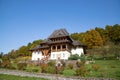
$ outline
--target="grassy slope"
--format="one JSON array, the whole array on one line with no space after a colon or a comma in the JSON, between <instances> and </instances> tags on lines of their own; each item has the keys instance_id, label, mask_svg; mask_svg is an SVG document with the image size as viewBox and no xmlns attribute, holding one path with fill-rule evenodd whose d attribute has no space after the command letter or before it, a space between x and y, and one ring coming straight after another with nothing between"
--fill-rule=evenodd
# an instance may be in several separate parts
<instances>
[{"instance_id":1,"label":"grassy slope","mask_svg":"<svg viewBox=\"0 0 120 80\"><path fill-rule=\"evenodd\" d=\"M120 61L118 60L97 60L95 64L97 64L101 67L98 69L98 71L91 70L91 71L88 76L91 77L96 77L94 76L98 77L102 77L113 78L119 78L120 80ZM87 68L89 66L90 69L91 65L90 63L88 66L87 64Z\"/></svg>"},{"instance_id":2,"label":"grassy slope","mask_svg":"<svg viewBox=\"0 0 120 80\"><path fill-rule=\"evenodd\" d=\"M49 80L47 79L40 78L30 77L24 77L11 75L4 74L0 74L0 80Z\"/></svg>"},{"instance_id":3,"label":"grassy slope","mask_svg":"<svg viewBox=\"0 0 120 80\"><path fill-rule=\"evenodd\" d=\"M87 76L85 77L100 77L111 78L115 78L119 80L120 78L120 61L118 60L97 60L96 59L95 64L97 64L99 67L98 71L93 70L92 65L94 64L86 64L87 70L89 70L89 72ZM74 76L75 72L72 68L72 70L65 69L63 73L64 76Z\"/></svg>"}]
</instances>

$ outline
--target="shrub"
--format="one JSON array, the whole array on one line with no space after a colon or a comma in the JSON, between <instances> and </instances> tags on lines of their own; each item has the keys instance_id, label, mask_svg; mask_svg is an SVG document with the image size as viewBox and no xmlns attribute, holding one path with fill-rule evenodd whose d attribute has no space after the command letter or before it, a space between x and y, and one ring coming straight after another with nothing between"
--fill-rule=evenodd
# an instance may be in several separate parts
<instances>
[{"instance_id":1,"label":"shrub","mask_svg":"<svg viewBox=\"0 0 120 80\"><path fill-rule=\"evenodd\" d=\"M73 54L75 55L71 55L69 58L69 60L75 60L80 59L80 58L78 54Z\"/></svg>"},{"instance_id":2,"label":"shrub","mask_svg":"<svg viewBox=\"0 0 120 80\"><path fill-rule=\"evenodd\" d=\"M116 71L115 74L116 78L119 80L120 78L120 71Z\"/></svg>"},{"instance_id":3,"label":"shrub","mask_svg":"<svg viewBox=\"0 0 120 80\"><path fill-rule=\"evenodd\" d=\"M25 70L27 66L27 63L18 63L17 66L19 70Z\"/></svg>"},{"instance_id":4,"label":"shrub","mask_svg":"<svg viewBox=\"0 0 120 80\"><path fill-rule=\"evenodd\" d=\"M32 71L33 72L39 72L41 70L37 68L33 68Z\"/></svg>"},{"instance_id":5,"label":"shrub","mask_svg":"<svg viewBox=\"0 0 120 80\"><path fill-rule=\"evenodd\" d=\"M0 59L0 68L2 65L2 59Z\"/></svg>"},{"instance_id":6,"label":"shrub","mask_svg":"<svg viewBox=\"0 0 120 80\"><path fill-rule=\"evenodd\" d=\"M85 63L86 61L86 57L83 53L80 57L81 62Z\"/></svg>"},{"instance_id":7,"label":"shrub","mask_svg":"<svg viewBox=\"0 0 120 80\"><path fill-rule=\"evenodd\" d=\"M107 77L107 72L105 71L102 72L102 77Z\"/></svg>"},{"instance_id":8,"label":"shrub","mask_svg":"<svg viewBox=\"0 0 120 80\"><path fill-rule=\"evenodd\" d=\"M41 68L40 67L33 64L28 64L26 70L26 71L31 72L41 72Z\"/></svg>"},{"instance_id":9,"label":"shrub","mask_svg":"<svg viewBox=\"0 0 120 80\"><path fill-rule=\"evenodd\" d=\"M64 68L66 66L66 62L63 60L61 60L61 63Z\"/></svg>"},{"instance_id":10,"label":"shrub","mask_svg":"<svg viewBox=\"0 0 120 80\"><path fill-rule=\"evenodd\" d=\"M69 63L68 66L68 68L73 69L74 65L73 63Z\"/></svg>"},{"instance_id":11,"label":"shrub","mask_svg":"<svg viewBox=\"0 0 120 80\"><path fill-rule=\"evenodd\" d=\"M84 63L79 61L77 61L76 64L77 67L84 66Z\"/></svg>"},{"instance_id":12,"label":"shrub","mask_svg":"<svg viewBox=\"0 0 120 80\"><path fill-rule=\"evenodd\" d=\"M55 61L50 61L49 63L48 61L48 66L55 66Z\"/></svg>"},{"instance_id":13,"label":"shrub","mask_svg":"<svg viewBox=\"0 0 120 80\"><path fill-rule=\"evenodd\" d=\"M101 67L97 64L93 64L92 67L95 71L99 71L97 70Z\"/></svg>"},{"instance_id":14,"label":"shrub","mask_svg":"<svg viewBox=\"0 0 120 80\"><path fill-rule=\"evenodd\" d=\"M62 73L63 75L68 76L74 76L76 74L75 70L67 69L68 70L64 70Z\"/></svg>"},{"instance_id":15,"label":"shrub","mask_svg":"<svg viewBox=\"0 0 120 80\"><path fill-rule=\"evenodd\" d=\"M111 68L116 68L116 66L115 65L111 65Z\"/></svg>"},{"instance_id":16,"label":"shrub","mask_svg":"<svg viewBox=\"0 0 120 80\"><path fill-rule=\"evenodd\" d=\"M81 76L85 77L88 73L88 72L85 66L81 66L80 68L76 69L76 71L75 71L77 76Z\"/></svg>"},{"instance_id":17,"label":"shrub","mask_svg":"<svg viewBox=\"0 0 120 80\"><path fill-rule=\"evenodd\" d=\"M42 74L43 73L46 73L46 70L48 66L48 65L44 63L40 65L41 69Z\"/></svg>"},{"instance_id":18,"label":"shrub","mask_svg":"<svg viewBox=\"0 0 120 80\"><path fill-rule=\"evenodd\" d=\"M56 73L55 68L55 67L48 66L46 69L47 74L48 73L55 74Z\"/></svg>"},{"instance_id":19,"label":"shrub","mask_svg":"<svg viewBox=\"0 0 120 80\"><path fill-rule=\"evenodd\" d=\"M4 68L10 68L11 66L11 64L9 60L4 62L3 61L2 66Z\"/></svg>"}]
</instances>

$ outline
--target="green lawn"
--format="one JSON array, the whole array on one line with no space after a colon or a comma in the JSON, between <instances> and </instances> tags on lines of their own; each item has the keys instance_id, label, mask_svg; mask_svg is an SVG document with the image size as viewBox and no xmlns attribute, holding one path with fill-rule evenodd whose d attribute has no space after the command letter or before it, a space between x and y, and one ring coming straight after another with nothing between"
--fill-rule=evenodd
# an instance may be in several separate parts
<instances>
[{"instance_id":1,"label":"green lawn","mask_svg":"<svg viewBox=\"0 0 120 80\"><path fill-rule=\"evenodd\" d=\"M118 60L96 60L95 64L99 65L99 67L98 71L94 71L91 67L92 67L92 64L85 65L87 66L87 68L91 69L89 75L88 73L88 77L102 77L113 78L120 79L120 61Z\"/></svg>"},{"instance_id":2,"label":"green lawn","mask_svg":"<svg viewBox=\"0 0 120 80\"><path fill-rule=\"evenodd\" d=\"M85 67L87 69L88 73L85 77L99 77L110 78L114 78L118 80L120 80L120 60L95 60L95 63L93 63L99 66L99 67L97 71L93 70L95 69L93 68L92 67L93 64L86 64ZM27 77L13 76L0 74L0 80L47 80L45 79L31 77ZM62 70L62 75L67 76L76 76L76 72L74 71L77 69L71 69L65 68L63 72ZM28 65L26 69L26 71L31 72L36 72L40 73L41 71L41 70L39 66L32 65Z\"/></svg>"},{"instance_id":3,"label":"green lawn","mask_svg":"<svg viewBox=\"0 0 120 80\"><path fill-rule=\"evenodd\" d=\"M11 75L4 74L0 74L0 80L49 80L47 79L41 78L29 77L24 77Z\"/></svg>"},{"instance_id":4,"label":"green lawn","mask_svg":"<svg viewBox=\"0 0 120 80\"><path fill-rule=\"evenodd\" d=\"M99 68L96 72L92 67L93 64L86 64L85 67L87 68L88 72L88 74L84 77L99 77L110 78L114 78L118 80L120 80L120 61L118 60L96 60L94 64L95 64L99 66ZM74 69L70 70L66 69L64 70L62 75L67 76L75 76L75 70Z\"/></svg>"}]
</instances>

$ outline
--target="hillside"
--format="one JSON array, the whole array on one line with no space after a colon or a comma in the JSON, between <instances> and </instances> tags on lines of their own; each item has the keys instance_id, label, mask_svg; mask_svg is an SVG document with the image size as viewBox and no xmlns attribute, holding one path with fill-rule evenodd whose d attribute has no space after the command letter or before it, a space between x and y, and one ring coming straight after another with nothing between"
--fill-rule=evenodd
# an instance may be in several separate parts
<instances>
[{"instance_id":1,"label":"hillside","mask_svg":"<svg viewBox=\"0 0 120 80\"><path fill-rule=\"evenodd\" d=\"M95 50L97 49L102 56L104 56L109 53L110 54L114 55L115 56L120 56L120 52L119 48L120 42L120 25L118 24L116 24L112 26L110 25L106 25L105 28L97 27L94 29L89 30L85 32L79 33L73 33L69 35L73 38L73 39L78 40L85 44L87 47L88 52L90 55L96 52ZM11 59L16 59L14 58L20 57L31 56L31 52L29 50L40 44L43 40L41 39L37 40L36 40L31 43L29 42L27 46L22 45L18 50L14 50L14 49L9 52L9 53L4 55L1 51L0 55L0 58L5 57L7 57Z\"/></svg>"}]
</instances>

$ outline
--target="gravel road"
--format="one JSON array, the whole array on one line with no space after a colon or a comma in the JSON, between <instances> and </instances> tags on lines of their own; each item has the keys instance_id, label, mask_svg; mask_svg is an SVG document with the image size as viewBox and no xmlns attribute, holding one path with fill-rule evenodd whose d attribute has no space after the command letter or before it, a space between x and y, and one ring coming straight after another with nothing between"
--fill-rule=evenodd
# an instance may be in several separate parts
<instances>
[{"instance_id":1,"label":"gravel road","mask_svg":"<svg viewBox=\"0 0 120 80\"><path fill-rule=\"evenodd\" d=\"M13 75L22 76L35 77L46 78L50 80L113 80L115 79L101 78L87 78L73 77L75 78L71 77L66 77L56 74L51 74L37 73L32 73L23 71L15 70L1 69L0 70L0 74L6 74Z\"/></svg>"}]
</instances>

